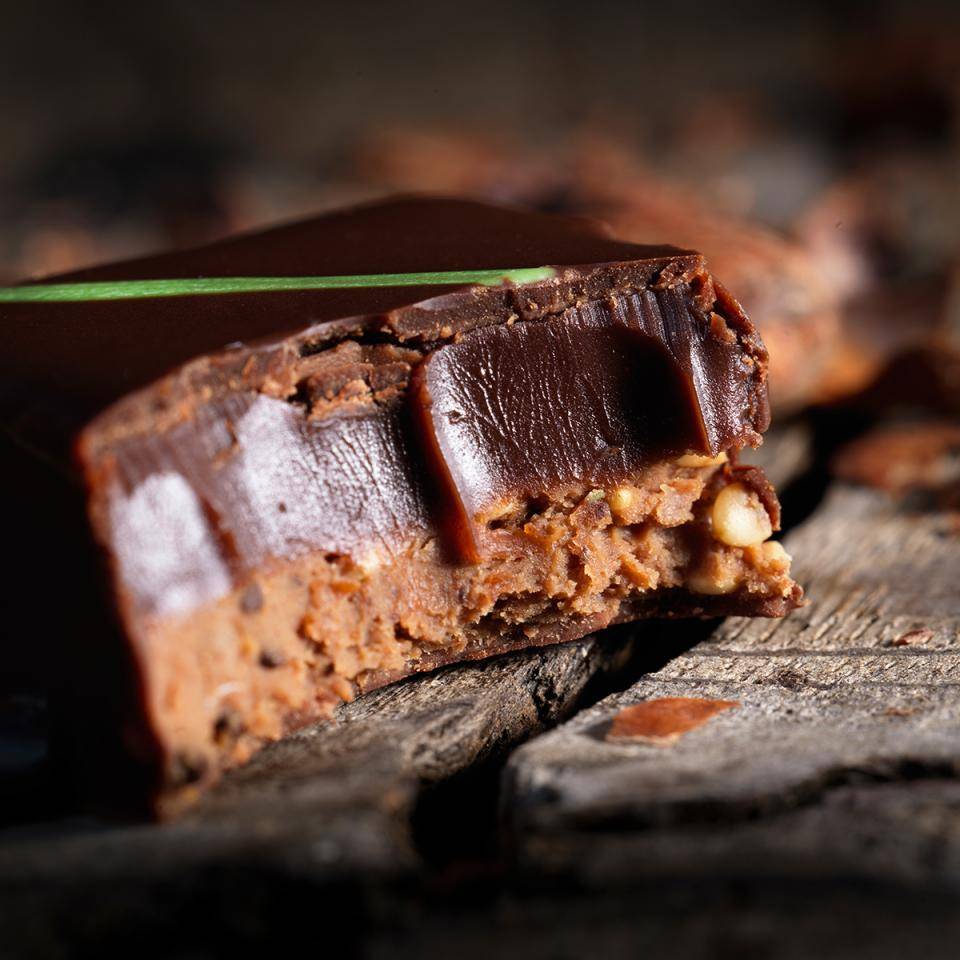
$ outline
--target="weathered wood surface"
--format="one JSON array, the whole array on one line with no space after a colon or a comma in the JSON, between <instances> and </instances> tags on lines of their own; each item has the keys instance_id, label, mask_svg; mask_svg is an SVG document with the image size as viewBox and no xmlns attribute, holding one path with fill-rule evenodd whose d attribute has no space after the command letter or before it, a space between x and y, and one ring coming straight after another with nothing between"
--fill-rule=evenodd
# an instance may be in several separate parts
<instances>
[{"instance_id":1,"label":"weathered wood surface","mask_svg":"<svg viewBox=\"0 0 960 960\"><path fill-rule=\"evenodd\" d=\"M632 641L625 631L601 643L592 638L560 647L454 668L379 690L339 710L334 722L317 724L263 751L247 766L232 773L191 812L174 823L123 825L77 820L12 828L0 832L0 926L8 940L53 955L98 931L126 931L132 922L169 927L198 896L220 920L236 926L252 898L258 911L271 904L274 884L337 887L341 898L359 885L366 893L410 877L422 867L411 836L411 819L422 787L494 757L573 711L587 685L624 666ZM343 907L351 918L362 920L365 908L356 899ZM236 902L229 898L239 876L245 877L245 895Z\"/></svg>"},{"instance_id":2,"label":"weathered wood surface","mask_svg":"<svg viewBox=\"0 0 960 960\"><path fill-rule=\"evenodd\" d=\"M13 955L57 956L131 943L139 956L218 956L240 945L292 946L322 927L325 948L375 956L629 957L644 949L686 957L810 957L847 957L864 948L872 958L901 957L908 946L930 957L949 956L960 929L960 534L951 515L910 510L872 492L836 488L807 522L787 537L811 603L784 621L728 621L718 626L684 623L623 629L577 643L449 669L375 692L341 709L333 723L318 724L264 751L176 823L115 825L76 820L0 830L0 927ZM667 747L604 740L613 713L630 704L669 695L739 701ZM766 463L782 487L810 458L809 436L801 426L766 448ZM504 832L496 845L496 778L508 756L498 798ZM488 830L492 849L467 849L471 833ZM553 730L581 707L626 687ZM204 928L183 944L183 928Z\"/></svg>"},{"instance_id":3,"label":"weathered wood surface","mask_svg":"<svg viewBox=\"0 0 960 960\"><path fill-rule=\"evenodd\" d=\"M954 514L916 512L872 491L836 488L816 514L786 540L810 603L783 621L727 620L711 637L651 675L516 751L505 772L503 807L524 871L573 874L590 885L655 877L859 877L960 889L960 537ZM607 742L604 734L617 711L640 701L676 696L739 701L740 707L726 710L669 745Z\"/></svg>"}]
</instances>

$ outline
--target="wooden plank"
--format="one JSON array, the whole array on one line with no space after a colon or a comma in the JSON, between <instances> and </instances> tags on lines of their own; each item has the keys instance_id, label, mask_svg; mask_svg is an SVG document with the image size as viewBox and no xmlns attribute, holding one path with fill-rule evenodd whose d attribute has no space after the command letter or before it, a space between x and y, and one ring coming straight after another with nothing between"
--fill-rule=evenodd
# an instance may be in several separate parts
<instances>
[{"instance_id":1,"label":"wooden plank","mask_svg":"<svg viewBox=\"0 0 960 960\"><path fill-rule=\"evenodd\" d=\"M231 773L198 807L176 822L165 824L109 824L81 820L24 826L0 831L0 923L6 946L54 953L92 939L122 936L134 922L175 935L178 921L195 909L198 896L209 906L212 921L242 927L246 910L258 915L281 908L276 891L290 886L329 890L346 918L364 924L380 888L406 884L422 869L411 835L410 820L422 787L510 749L512 745L571 713L587 685L624 666L632 638L623 630L603 645L592 637L576 643L453 668L376 691L339 710L334 723L317 724L262 751L250 764ZM233 896L242 877L243 896Z\"/></svg>"},{"instance_id":2,"label":"wooden plank","mask_svg":"<svg viewBox=\"0 0 960 960\"><path fill-rule=\"evenodd\" d=\"M872 491L837 488L814 517L787 538L810 603L783 621L728 620L714 635L656 672L518 750L507 765L504 804L523 868L571 874L592 883L652 876L850 876L960 887L960 563L960 539L953 514L916 512ZM739 702L671 743L607 741L610 722L625 707L669 696Z\"/></svg>"}]
</instances>

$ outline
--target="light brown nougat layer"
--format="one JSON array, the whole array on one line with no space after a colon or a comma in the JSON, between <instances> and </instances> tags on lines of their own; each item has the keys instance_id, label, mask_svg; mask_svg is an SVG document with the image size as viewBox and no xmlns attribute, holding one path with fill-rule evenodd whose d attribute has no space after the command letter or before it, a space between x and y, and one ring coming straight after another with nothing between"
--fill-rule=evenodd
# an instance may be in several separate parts
<instances>
[{"instance_id":1,"label":"light brown nougat layer","mask_svg":"<svg viewBox=\"0 0 960 960\"><path fill-rule=\"evenodd\" d=\"M146 700L152 726L163 745L164 776L171 788L161 802L165 810L175 809L224 768L243 761L260 745L311 719L328 715L336 704L393 679L456 660L477 658L512 648L572 639L639 612L712 615L733 611L780 615L799 600L799 590L789 577L789 556L769 537L778 520L775 502L754 469L730 467L725 457L686 456L648 468L605 489L572 485L532 500L506 499L490 512L480 537L485 560L471 565L445 564L437 538L413 538L399 554L373 550L362 557L319 555L277 567L189 617L157 619L142 640Z\"/></svg>"}]
</instances>

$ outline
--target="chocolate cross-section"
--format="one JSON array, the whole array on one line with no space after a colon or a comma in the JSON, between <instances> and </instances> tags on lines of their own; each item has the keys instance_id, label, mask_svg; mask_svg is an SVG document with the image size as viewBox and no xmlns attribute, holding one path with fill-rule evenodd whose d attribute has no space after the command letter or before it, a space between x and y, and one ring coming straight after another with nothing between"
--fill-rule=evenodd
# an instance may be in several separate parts
<instances>
[{"instance_id":1,"label":"chocolate cross-section","mask_svg":"<svg viewBox=\"0 0 960 960\"><path fill-rule=\"evenodd\" d=\"M0 361L8 475L32 493L11 521L27 565L49 562L51 544L57 544L58 603L51 606L35 574L14 586L16 616L35 633L41 608L45 665L80 661L64 685L90 707L117 704L95 740L122 730L125 754L136 758L155 811L173 811L262 744L321 716L362 691L437 665L580 637L609 623L648 616L783 615L801 599L783 549L769 538L780 519L775 495L758 470L736 465L737 450L757 443L768 424L766 352L749 320L696 253L617 242L595 223L450 200L408 198L373 204L195 250L50 279L60 285L191 278L346 277L511 269L505 282L211 292L127 299L0 303L8 348ZM100 548L103 594L88 581L90 543Z\"/></svg>"}]
</instances>

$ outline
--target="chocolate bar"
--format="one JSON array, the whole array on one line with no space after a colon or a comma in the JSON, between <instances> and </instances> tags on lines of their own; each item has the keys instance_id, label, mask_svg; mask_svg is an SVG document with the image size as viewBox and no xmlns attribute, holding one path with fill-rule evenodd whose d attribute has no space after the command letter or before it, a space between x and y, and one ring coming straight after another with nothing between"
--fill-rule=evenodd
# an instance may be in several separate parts
<instances>
[{"instance_id":1,"label":"chocolate bar","mask_svg":"<svg viewBox=\"0 0 960 960\"><path fill-rule=\"evenodd\" d=\"M458 201L408 198L367 205L190 251L97 268L0 293L5 332L3 416L12 440L8 462L24 493L15 522L28 568L15 592L16 618L50 663L57 640L99 675L127 667L108 689L68 680L75 696L107 699L122 686L126 751L137 758L156 810L172 812L263 744L319 717L363 691L438 665L577 638L612 623L650 616L783 615L801 600L782 546L769 539L779 522L778 500L759 470L735 463L738 449L759 443L768 422L766 350L749 320L696 253L617 242L594 222ZM82 499L108 584L103 603L91 584ZM56 493L70 444L81 483L71 493ZM114 611L112 632L93 610Z\"/></svg>"}]
</instances>

